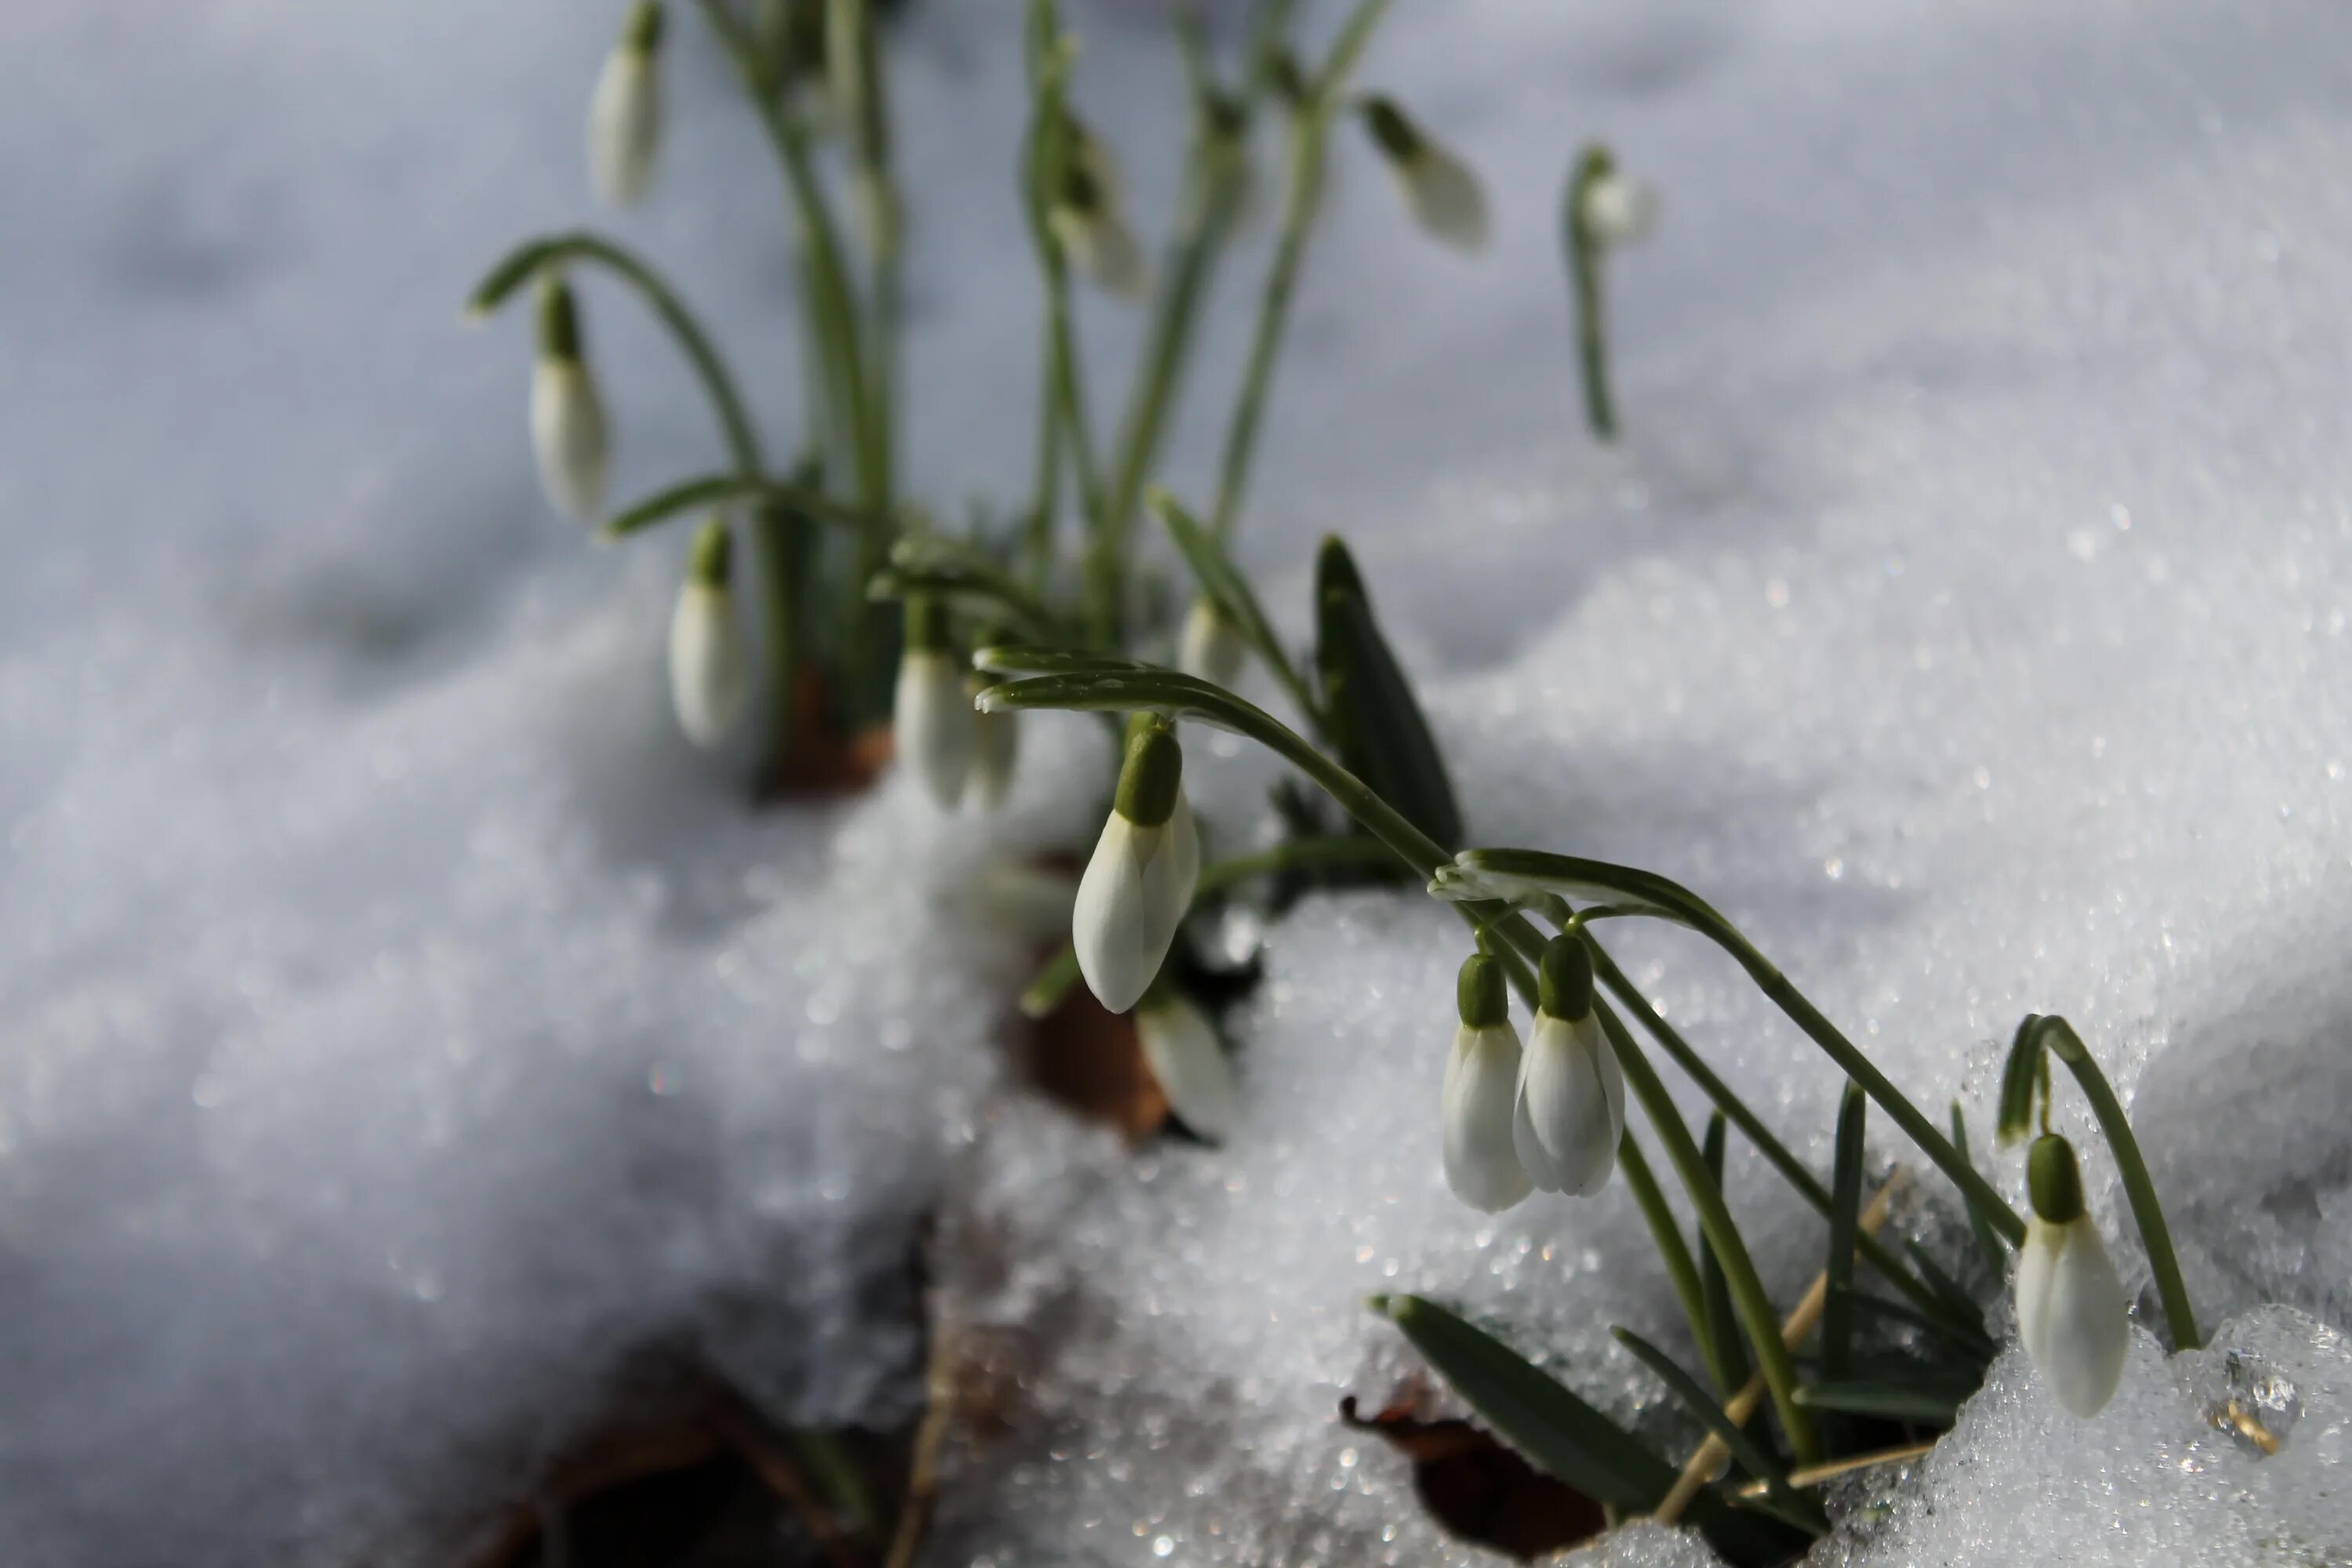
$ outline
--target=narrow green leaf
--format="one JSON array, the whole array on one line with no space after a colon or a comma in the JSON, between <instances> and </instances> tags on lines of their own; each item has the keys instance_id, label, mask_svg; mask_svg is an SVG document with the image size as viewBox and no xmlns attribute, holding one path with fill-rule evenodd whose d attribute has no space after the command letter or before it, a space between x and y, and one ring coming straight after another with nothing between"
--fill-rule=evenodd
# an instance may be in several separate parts
<instances>
[{"instance_id":1,"label":"narrow green leaf","mask_svg":"<svg viewBox=\"0 0 2352 1568\"><path fill-rule=\"evenodd\" d=\"M1020 995L1019 1005L1024 1016L1034 1020L1043 1018L1055 1010L1080 978L1080 971L1074 947L1066 942L1054 958L1040 971Z\"/></svg>"},{"instance_id":2,"label":"narrow green leaf","mask_svg":"<svg viewBox=\"0 0 2352 1568\"><path fill-rule=\"evenodd\" d=\"M1853 1321L1850 1303L1862 1194L1866 1100L1858 1086L1849 1081L1844 1088L1837 1121L1832 1173L1832 1205L1829 1219L1829 1249L1825 1270L1828 1293L1821 1323L1822 1378L1834 1383L1845 1376L1851 1363Z\"/></svg>"},{"instance_id":3,"label":"narrow green leaf","mask_svg":"<svg viewBox=\"0 0 2352 1568\"><path fill-rule=\"evenodd\" d=\"M1670 1392L1723 1443L1734 1458L1749 1474L1766 1482L1776 1516L1816 1535L1827 1533L1828 1524L1816 1501L1798 1496L1787 1487L1785 1474L1775 1458L1752 1440L1697 1381L1657 1348L1622 1326L1612 1326L1612 1334L1666 1384Z\"/></svg>"},{"instance_id":4,"label":"narrow green leaf","mask_svg":"<svg viewBox=\"0 0 2352 1568\"><path fill-rule=\"evenodd\" d=\"M1429 837L1449 850L1458 847L1464 836L1461 816L1440 753L1405 676L1378 627L1363 582L1342 542L1327 536L1317 563L1317 661L1326 727L1342 763Z\"/></svg>"},{"instance_id":5,"label":"narrow green leaf","mask_svg":"<svg viewBox=\"0 0 2352 1568\"><path fill-rule=\"evenodd\" d=\"M1962 1286L1916 1242L1907 1242L1906 1248L1916 1268L1957 1328L1980 1335L1984 1332L1982 1310Z\"/></svg>"},{"instance_id":6,"label":"narrow green leaf","mask_svg":"<svg viewBox=\"0 0 2352 1568\"><path fill-rule=\"evenodd\" d=\"M1727 1276L1702 1226L1696 1237L1706 1330L1705 1352L1710 1370L1726 1399L1730 1397L1747 1384L1752 1373L1733 1308ZM1727 1136L1726 1118L1718 1111L1711 1115L1703 1143L1703 1156L1719 1189L1723 1184Z\"/></svg>"},{"instance_id":7,"label":"narrow green leaf","mask_svg":"<svg viewBox=\"0 0 2352 1568\"><path fill-rule=\"evenodd\" d=\"M1811 1408L1874 1416L1942 1428L1949 1428L1966 1394L1955 1398L1948 1392L1934 1388L1870 1381L1813 1384L1799 1389L1798 1402Z\"/></svg>"},{"instance_id":8,"label":"narrow green leaf","mask_svg":"<svg viewBox=\"0 0 2352 1568\"><path fill-rule=\"evenodd\" d=\"M1642 1211L1696 1342L1712 1356L1705 1301L1696 1263L1637 1139L1629 1128L1619 1143L1618 1166ZM1720 1378L1721 1369L1714 1367L1710 1358L1710 1370Z\"/></svg>"},{"instance_id":9,"label":"narrow green leaf","mask_svg":"<svg viewBox=\"0 0 2352 1568\"><path fill-rule=\"evenodd\" d=\"M992 689L1006 693L1006 707L1087 709L1115 707L1120 704L1029 700L1043 693L1050 681L1081 683L1099 678L1121 679L1144 672L1165 673L1141 662L1091 651L1035 645L995 645L974 650L974 668L995 674L1045 678L1011 682Z\"/></svg>"},{"instance_id":10,"label":"narrow green leaf","mask_svg":"<svg viewBox=\"0 0 2352 1568\"><path fill-rule=\"evenodd\" d=\"M2011 1146L2027 1136L2032 1129L2033 1095L2042 1077L2040 1068L2044 1036L2041 1016L2030 1014L2020 1023L2004 1065L1997 1125L1997 1142L2003 1147Z\"/></svg>"},{"instance_id":11,"label":"narrow green leaf","mask_svg":"<svg viewBox=\"0 0 2352 1568\"><path fill-rule=\"evenodd\" d=\"M1914 1328L1932 1336L1980 1366L1990 1360L1997 1349L1989 1337L1967 1333L1945 1318L1920 1310L1904 1302L1893 1301L1856 1289L1843 1292L1852 1309L1860 1315ZM1832 1291L1832 1300L1840 1292Z\"/></svg>"},{"instance_id":12,"label":"narrow green leaf","mask_svg":"<svg viewBox=\"0 0 2352 1568\"><path fill-rule=\"evenodd\" d=\"M1979 1247L1996 1280L2004 1274L2007 1258L1999 1233L1980 1206L1971 1199L1968 1199L1969 1217ZM1973 1163L1961 1104L1957 1100L1951 1104L1950 1114L1954 1145L1963 1159Z\"/></svg>"}]
</instances>

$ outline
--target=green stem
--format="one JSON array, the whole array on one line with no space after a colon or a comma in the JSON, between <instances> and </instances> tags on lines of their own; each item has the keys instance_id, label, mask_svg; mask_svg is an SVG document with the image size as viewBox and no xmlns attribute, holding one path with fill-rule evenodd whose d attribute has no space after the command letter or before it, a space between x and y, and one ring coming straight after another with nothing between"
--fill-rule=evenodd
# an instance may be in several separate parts
<instances>
[{"instance_id":1,"label":"green stem","mask_svg":"<svg viewBox=\"0 0 2352 1568\"><path fill-rule=\"evenodd\" d=\"M1726 1369L1715 1365L1715 1348L1707 1330L1704 1297L1697 1268L1677 1222L1633 1134L1628 1130L1620 1144L1618 1161L1667 1270L1669 1280L1691 1330L1695 1342L1708 1360L1710 1373L1720 1386L1738 1387L1727 1379Z\"/></svg>"},{"instance_id":2,"label":"green stem","mask_svg":"<svg viewBox=\"0 0 2352 1568\"><path fill-rule=\"evenodd\" d=\"M1339 107L1345 83L1387 6L1388 0L1360 0L1311 88L1309 100L1295 122L1284 224L1276 257L1265 286L1242 391L1228 428L1212 525L1217 539L1229 539L1237 518L1277 352L1286 331L1291 299L1319 206L1329 128Z\"/></svg>"},{"instance_id":3,"label":"green stem","mask_svg":"<svg viewBox=\"0 0 2352 1568\"><path fill-rule=\"evenodd\" d=\"M1609 171L1610 160L1605 149L1592 148L1583 154L1570 185L1565 216L1582 385L1588 423L1597 438L1613 440L1617 426L1606 373L1605 323L1602 315L1601 272L1604 247L1584 219L1584 198L1591 185Z\"/></svg>"},{"instance_id":4,"label":"green stem","mask_svg":"<svg viewBox=\"0 0 2352 1568\"><path fill-rule=\"evenodd\" d=\"M648 264L614 242L586 232L569 232L530 240L515 247L487 274L468 300L467 315L479 317L496 310L525 282L548 268L580 260L601 266L631 285L673 336L711 402L734 468L745 476L757 476L762 468L758 440L744 402L716 346L677 294Z\"/></svg>"},{"instance_id":5,"label":"green stem","mask_svg":"<svg viewBox=\"0 0 2352 1568\"><path fill-rule=\"evenodd\" d=\"M2179 1268L2168 1227L2143 1154L2122 1106L2108 1081L2079 1036L2062 1017L2050 1017L2042 1025L2049 1048L2068 1067L2081 1087L2116 1160L2178 1350L2195 1350L2203 1342Z\"/></svg>"},{"instance_id":6,"label":"green stem","mask_svg":"<svg viewBox=\"0 0 2352 1568\"><path fill-rule=\"evenodd\" d=\"M1394 851L1382 844L1356 837L1293 838L1256 852L1213 862L1202 869L1196 882L1194 902L1254 878L1295 869L1371 864L1386 865L1394 859Z\"/></svg>"},{"instance_id":7,"label":"green stem","mask_svg":"<svg viewBox=\"0 0 2352 1568\"><path fill-rule=\"evenodd\" d=\"M1811 1414L1797 1400L1798 1380L1792 1354L1781 1338L1780 1320L1720 1191L1664 1086L1631 1033L1606 1003L1595 998L1594 1009L1616 1053L1629 1087L1641 1102L1697 1213L1706 1236L1724 1269L1736 1310L1799 1467L1818 1463L1821 1453Z\"/></svg>"},{"instance_id":8,"label":"green stem","mask_svg":"<svg viewBox=\"0 0 2352 1568\"><path fill-rule=\"evenodd\" d=\"M1055 371L1055 339L1050 318L1040 336L1038 428L1032 501L1027 519L1026 571L1029 588L1042 595L1049 586L1060 485L1060 428L1058 387Z\"/></svg>"}]
</instances>

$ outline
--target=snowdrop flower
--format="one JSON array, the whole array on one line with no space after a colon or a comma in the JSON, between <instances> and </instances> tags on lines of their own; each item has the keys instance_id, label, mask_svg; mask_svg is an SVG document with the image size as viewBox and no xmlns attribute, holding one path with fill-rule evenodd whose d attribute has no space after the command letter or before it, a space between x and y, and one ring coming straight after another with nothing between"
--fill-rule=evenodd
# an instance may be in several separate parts
<instances>
[{"instance_id":1,"label":"snowdrop flower","mask_svg":"<svg viewBox=\"0 0 2352 1568\"><path fill-rule=\"evenodd\" d=\"M1074 121L1067 126L1071 150L1047 215L1048 226L1066 258L1107 292L1129 301L1141 298L1148 285L1149 270L1139 244L1122 212L1118 169L1105 147Z\"/></svg>"},{"instance_id":2,"label":"snowdrop flower","mask_svg":"<svg viewBox=\"0 0 2352 1568\"><path fill-rule=\"evenodd\" d=\"M1521 1063L1514 1110L1513 1141L1517 1155L1536 1188L1581 1197L1600 1192L1612 1173L1624 1125L1622 1071L1593 1011L1591 961L1580 937L1564 934L1552 940L1539 963L1539 1005Z\"/></svg>"},{"instance_id":3,"label":"snowdrop flower","mask_svg":"<svg viewBox=\"0 0 2352 1568\"><path fill-rule=\"evenodd\" d=\"M1154 716L1141 715L1130 721L1129 745L1111 813L1080 883L1072 925L1072 941L1083 976L1101 1005L1116 1014L1132 1008L1157 975L1192 900L1199 870L1198 834L1181 787L1182 753L1173 731Z\"/></svg>"},{"instance_id":4,"label":"snowdrop flower","mask_svg":"<svg viewBox=\"0 0 2352 1568\"><path fill-rule=\"evenodd\" d=\"M899 758L918 773L934 802L942 809L953 809L963 788L975 747L975 718L965 671L949 643L946 605L933 599L909 599L906 607L906 643L897 679L893 710L895 748Z\"/></svg>"},{"instance_id":5,"label":"snowdrop flower","mask_svg":"<svg viewBox=\"0 0 2352 1568\"><path fill-rule=\"evenodd\" d=\"M672 704L679 727L695 745L707 750L719 746L741 713L749 690L749 658L730 584L730 536L723 518L707 521L694 541L688 575L671 619L668 650Z\"/></svg>"},{"instance_id":6,"label":"snowdrop flower","mask_svg":"<svg viewBox=\"0 0 2352 1568\"><path fill-rule=\"evenodd\" d=\"M974 712L972 758L967 790L973 802L983 809L992 811L1001 806L1009 794L1015 769L1019 742L1018 715L1013 711ZM974 696L989 683L977 676L968 678L967 692Z\"/></svg>"},{"instance_id":7,"label":"snowdrop flower","mask_svg":"<svg viewBox=\"0 0 2352 1568\"><path fill-rule=\"evenodd\" d=\"M1211 1142L1222 1142L1229 1133L1236 1114L1236 1093L1231 1066L1213 1027L1197 1007L1166 984L1155 987L1134 1015L1139 1041L1149 1068L1177 1115L1192 1131Z\"/></svg>"},{"instance_id":8,"label":"snowdrop flower","mask_svg":"<svg viewBox=\"0 0 2352 1568\"><path fill-rule=\"evenodd\" d=\"M1181 633L1177 668L1181 673L1220 687L1231 688L1239 675L1247 651L1238 630L1212 599L1203 595L1193 599Z\"/></svg>"},{"instance_id":9,"label":"snowdrop flower","mask_svg":"<svg viewBox=\"0 0 2352 1568\"><path fill-rule=\"evenodd\" d=\"M582 523L593 521L601 510L609 460L609 437L602 403L584 357L576 306L567 282L551 272L541 282L539 315L540 342L530 396L530 426L533 447L543 489L551 505Z\"/></svg>"},{"instance_id":10,"label":"snowdrop flower","mask_svg":"<svg viewBox=\"0 0 2352 1568\"><path fill-rule=\"evenodd\" d=\"M1475 174L1456 158L1425 136L1391 99L1374 95L1364 100L1360 110L1367 128L1387 162L1409 213L1433 237L1467 252L1484 247L1489 230L1486 197Z\"/></svg>"},{"instance_id":11,"label":"snowdrop flower","mask_svg":"<svg viewBox=\"0 0 2352 1568\"><path fill-rule=\"evenodd\" d=\"M1502 1213L1528 1196L1533 1184L1517 1152L1514 1130L1522 1054L1519 1037L1510 1022L1502 966L1481 952L1465 961L1456 984L1459 1024L1445 1068L1442 1101L1444 1168L1450 1189L1465 1205L1486 1213Z\"/></svg>"},{"instance_id":12,"label":"snowdrop flower","mask_svg":"<svg viewBox=\"0 0 2352 1568\"><path fill-rule=\"evenodd\" d=\"M2084 1209L2078 1168L2073 1150L2063 1138L2046 1133L2035 1141L2029 1156L2029 1188L2032 1209L2015 1276L2015 1302L2021 1342L2061 1405L2079 1418L2089 1419L2105 1407L2118 1387L2130 1336L2126 1298L2098 1232Z\"/></svg>"},{"instance_id":13,"label":"snowdrop flower","mask_svg":"<svg viewBox=\"0 0 2352 1568\"><path fill-rule=\"evenodd\" d=\"M661 132L662 105L657 63L664 17L658 0L643 0L633 8L623 34L604 63L592 99L588 130L588 148L593 187L600 199L615 205L634 205L649 187Z\"/></svg>"},{"instance_id":14,"label":"snowdrop flower","mask_svg":"<svg viewBox=\"0 0 2352 1568\"><path fill-rule=\"evenodd\" d=\"M1588 234L1606 246L1621 246L1640 241L1654 227L1660 203L1655 188L1648 183L1616 171L1612 165L1599 169L1586 183L1580 195L1579 216Z\"/></svg>"}]
</instances>

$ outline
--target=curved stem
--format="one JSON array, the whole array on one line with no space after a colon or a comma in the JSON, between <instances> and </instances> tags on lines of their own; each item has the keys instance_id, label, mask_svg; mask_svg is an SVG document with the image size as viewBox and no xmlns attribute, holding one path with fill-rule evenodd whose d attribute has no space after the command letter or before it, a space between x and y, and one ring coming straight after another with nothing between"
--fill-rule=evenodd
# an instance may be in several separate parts
<instances>
[{"instance_id":1,"label":"curved stem","mask_svg":"<svg viewBox=\"0 0 2352 1568\"><path fill-rule=\"evenodd\" d=\"M758 476L762 466L757 436L742 398L717 348L676 292L648 264L618 244L582 230L534 238L515 247L487 274L468 300L467 315L482 317L497 310L525 282L546 268L580 260L601 266L632 286L673 336L710 400L734 467L744 476Z\"/></svg>"},{"instance_id":2,"label":"curved stem","mask_svg":"<svg viewBox=\"0 0 2352 1568\"><path fill-rule=\"evenodd\" d=\"M2051 1017L2042 1025L2050 1048L2069 1068L2083 1089L2117 1164L2178 1351L2199 1349L2202 1341L2167 1224L2148 1169L2125 1111L2109 1083L2077 1033L2062 1018Z\"/></svg>"},{"instance_id":3,"label":"curved stem","mask_svg":"<svg viewBox=\"0 0 2352 1568\"><path fill-rule=\"evenodd\" d=\"M1634 1135L1629 1131L1622 1137L1617 1162L1650 1230L1696 1343L1709 1363L1710 1373L1727 1393L1738 1385L1716 1362L1712 1340L1707 1331L1704 1299L1697 1268L1677 1223Z\"/></svg>"},{"instance_id":4,"label":"curved stem","mask_svg":"<svg viewBox=\"0 0 2352 1568\"><path fill-rule=\"evenodd\" d=\"M1320 837L1290 839L1260 851L1216 861L1202 868L1196 882L1195 901L1254 878L1288 870L1336 866L1388 865L1394 860L1394 852L1385 845L1360 837Z\"/></svg>"},{"instance_id":5,"label":"curved stem","mask_svg":"<svg viewBox=\"0 0 2352 1568\"><path fill-rule=\"evenodd\" d=\"M1567 193L1565 220L1578 341L1580 375L1588 423L1596 438L1613 440L1617 426L1606 372L1605 324L1602 314L1601 268L1604 247L1583 216L1585 197L1591 186L1609 170L1609 154L1594 147L1581 155Z\"/></svg>"}]
</instances>

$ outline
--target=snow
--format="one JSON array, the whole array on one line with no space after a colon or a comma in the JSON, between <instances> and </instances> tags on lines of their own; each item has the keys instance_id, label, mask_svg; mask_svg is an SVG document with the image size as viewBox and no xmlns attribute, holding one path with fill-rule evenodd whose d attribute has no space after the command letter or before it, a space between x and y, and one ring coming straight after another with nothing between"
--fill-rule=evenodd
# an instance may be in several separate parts
<instances>
[{"instance_id":1,"label":"snow","mask_svg":"<svg viewBox=\"0 0 2352 1568\"><path fill-rule=\"evenodd\" d=\"M1444 1193L1434 1118L1460 931L1435 905L1375 893L1309 901L1265 931L1266 984L1229 1016L1244 1100L1226 1144L1120 1143L1005 1084L994 1042L1025 957L1019 926L975 893L1002 849L1092 837L1089 729L1034 722L1014 815L991 829L936 819L902 779L860 803L757 817L734 805L743 757L698 758L671 731L656 655L685 540L593 552L535 497L524 440L525 327L456 328L472 277L514 237L582 217L581 115L608 29L556 0L379 8L19 1L0 29L0 1560L47 1564L429 1563L593 1412L628 1354L684 1344L791 1421L902 1418L916 1396L913 1238L943 1194L943 1304L1019 1419L952 1444L933 1562L1483 1561L1422 1516L1402 1459L1335 1420L1343 1394L1384 1401L1415 1363L1360 1296L1412 1289L1464 1305L1663 1444L1689 1435L1605 1331L1615 1321L1676 1348L1674 1310L1624 1187L1481 1218ZM1349 134L1275 397L1243 551L1280 624L1298 633L1313 536L1345 530L1446 743L1476 836L1643 864L1717 902L1927 1106L1961 1095L1980 1129L2000 1044L2026 1010L2066 1013L2134 1102L2215 1349L2167 1363L2143 1334L2113 1410L2074 1426L2009 1353L1948 1445L1909 1474L1837 1489L1836 1563L2326 1560L2352 1537L2341 1468L2352 1272L2345 781L2352 537L2345 16L2321 5L1579 6L1401 4L1365 68L1488 179L1496 245L1476 262L1423 243ZM912 485L946 504L1024 484L1035 306L1006 170L1021 117L1009 3L933 4L899 45L914 229ZM796 416L782 231L759 142L698 28L681 26L662 187L615 229L667 266L726 339L779 450ZM1819 1164L1835 1077L1720 958L1680 933L1620 929L1612 948L1726 1076ZM1665 196L1658 232L1611 265L1624 447L1601 453L1579 433L1551 213L1571 150L1597 132ZM583 294L618 436L618 495L717 461L707 410L656 333L597 279ZM1079 103L1125 158L1139 212L1165 211L1181 84L1147 6L1083 6ZM1235 262L1171 468L1190 491L1212 462L1265 234ZM1740 1153L1733 1200L1782 1300L1814 1268L1818 1226ZM1264 764L1202 735L1187 785L1227 845L1256 832ZM2061 1095L2128 1288L2147 1271L2077 1099ZM2264 1386L2284 1448L2259 1460L2209 1421L2222 1391ZM1704 1563L1689 1538L1644 1527L1578 1561ZM1081 311L1106 396L1136 327L1091 299Z\"/></svg>"}]
</instances>

